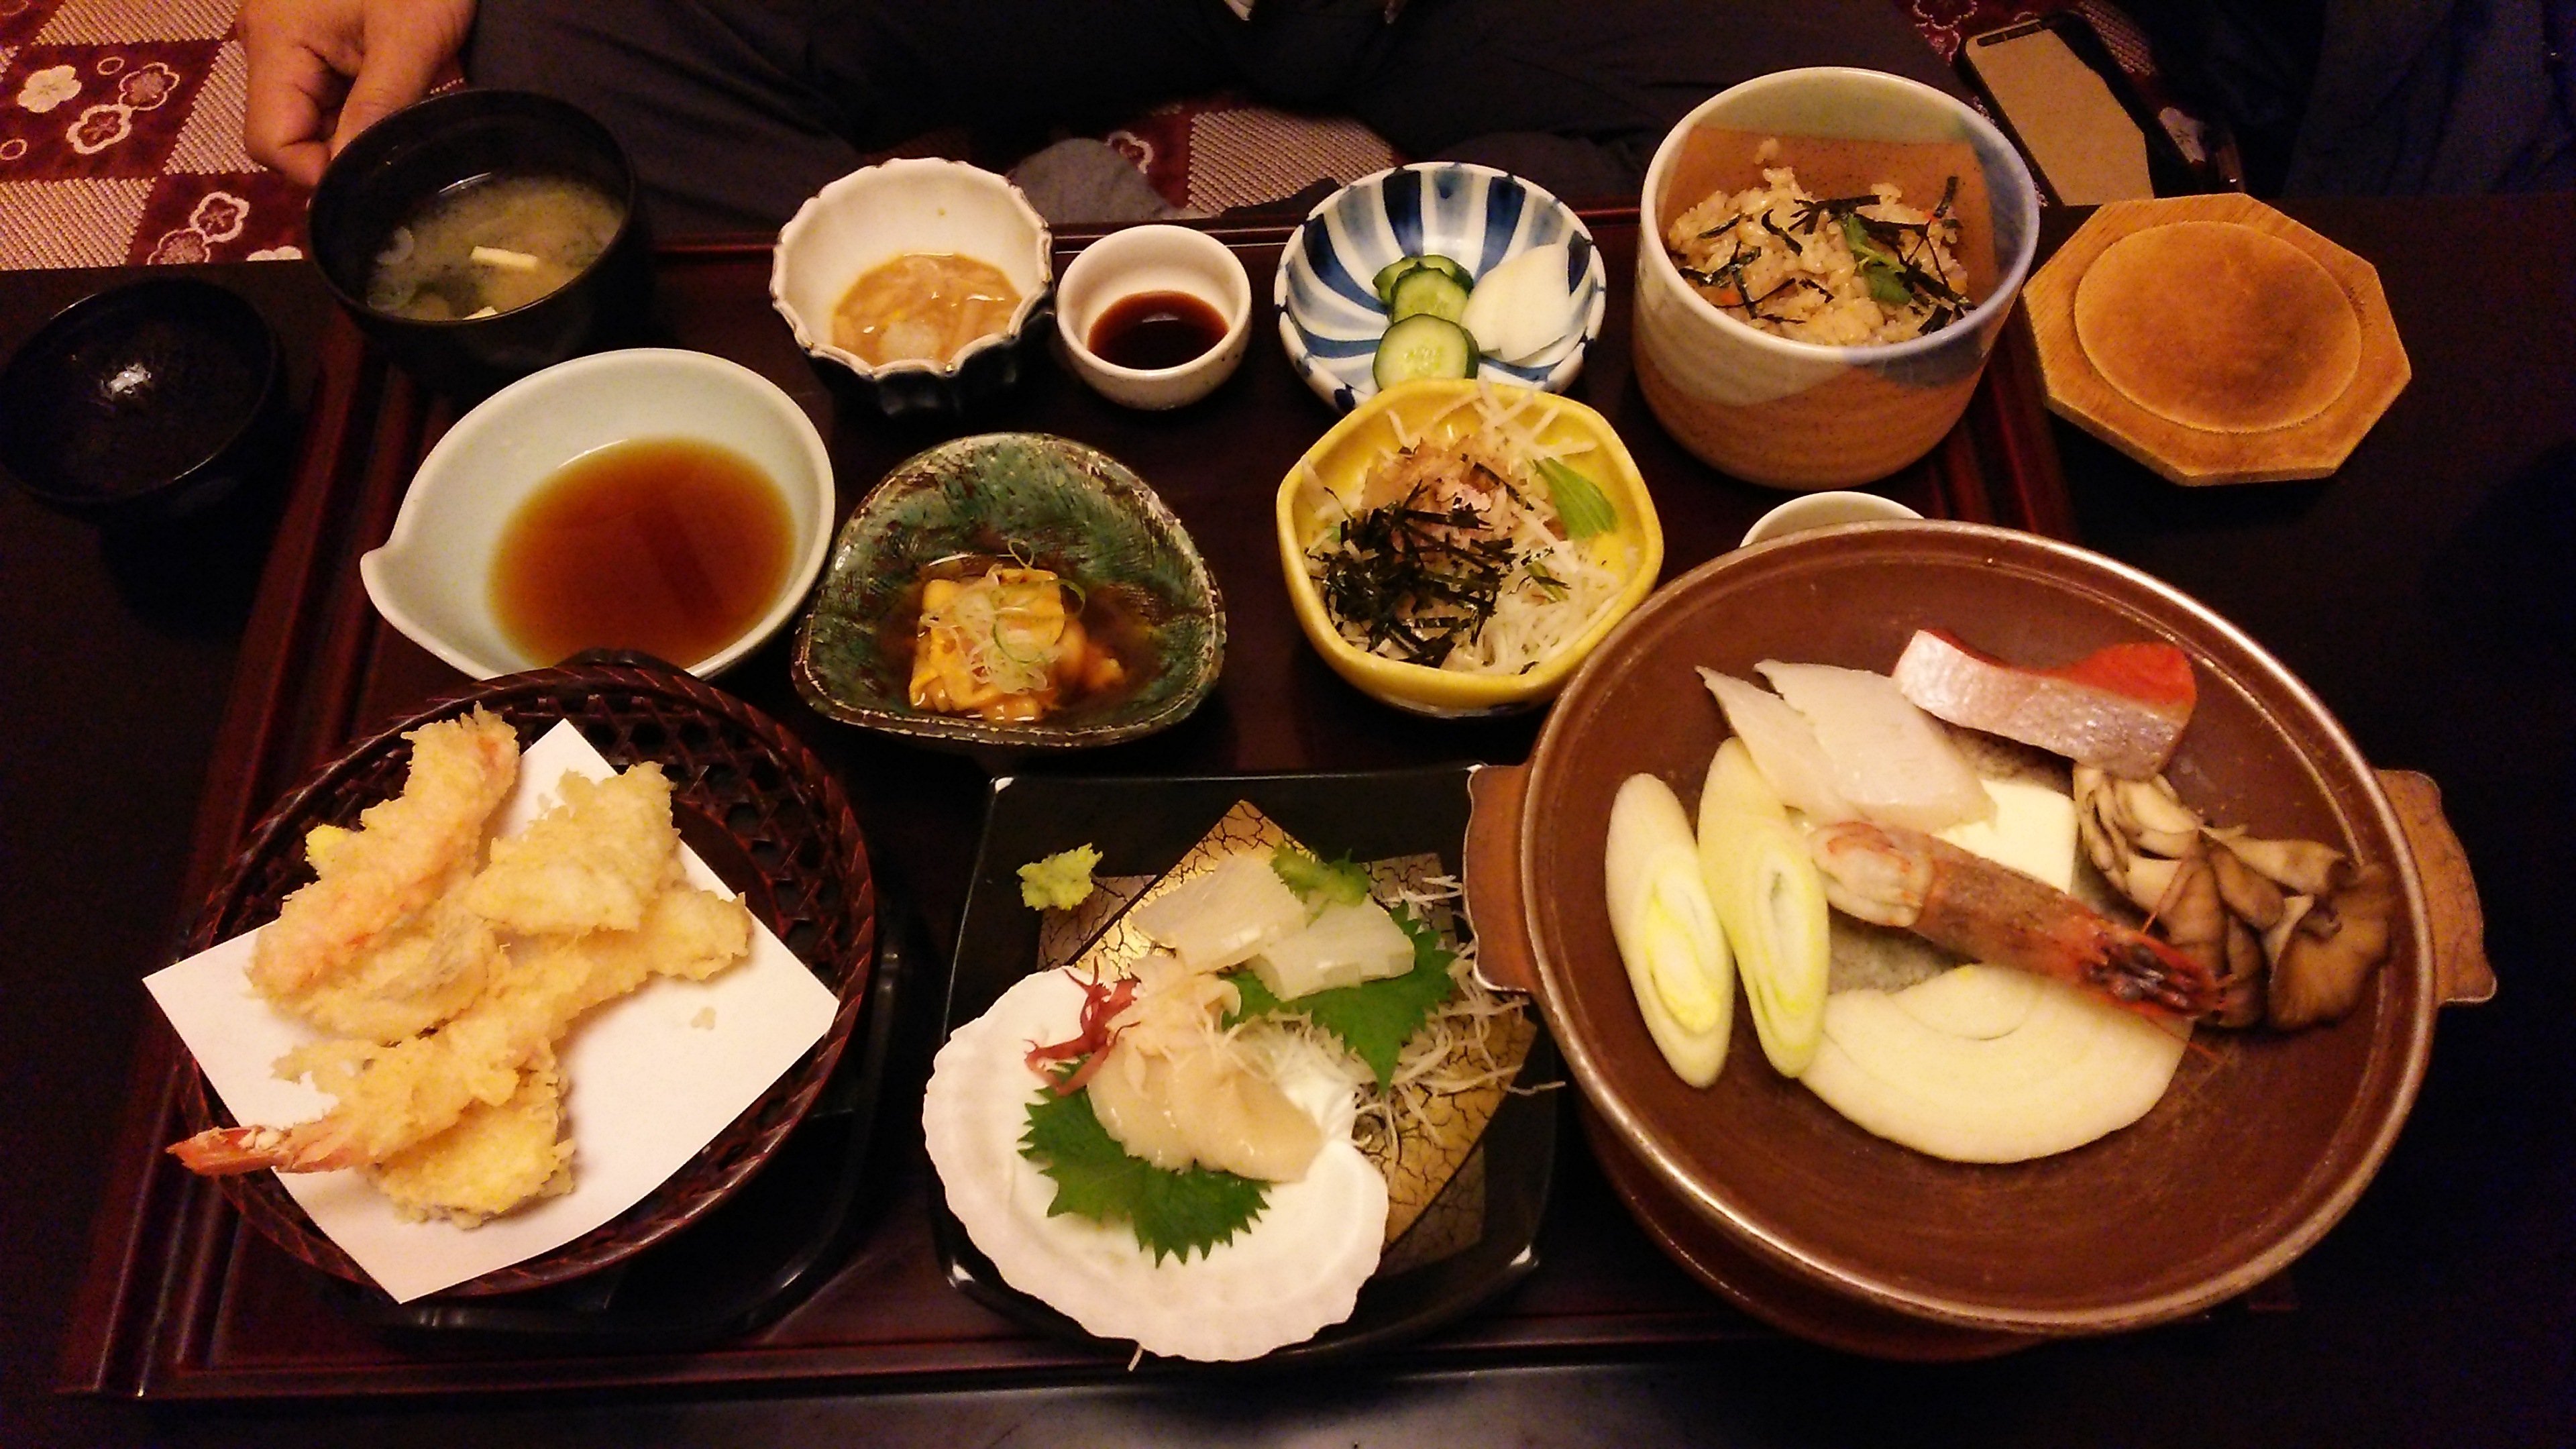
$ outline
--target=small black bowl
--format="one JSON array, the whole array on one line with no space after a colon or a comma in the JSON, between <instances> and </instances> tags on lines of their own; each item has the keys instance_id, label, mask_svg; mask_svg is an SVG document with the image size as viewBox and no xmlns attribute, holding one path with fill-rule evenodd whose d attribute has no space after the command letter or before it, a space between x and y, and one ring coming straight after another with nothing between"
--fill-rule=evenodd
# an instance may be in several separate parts
<instances>
[{"instance_id":1,"label":"small black bowl","mask_svg":"<svg viewBox=\"0 0 2576 1449\"><path fill-rule=\"evenodd\" d=\"M222 286L187 278L160 278L121 286L77 301L40 328L0 370L0 462L35 499L73 516L110 526L164 522L199 512L234 490L267 454L265 445L283 415L283 366L279 339L253 306Z\"/></svg>"},{"instance_id":2,"label":"small black bowl","mask_svg":"<svg viewBox=\"0 0 2576 1449\"><path fill-rule=\"evenodd\" d=\"M450 394L471 397L641 328L650 280L649 243L633 168L608 129L576 106L536 93L469 89L430 97L367 128L331 162L312 197L308 218L311 253L335 297L367 335L428 386ZM494 176L561 177L594 186L621 206L625 221L597 261L562 287L527 305L486 317L436 321L405 318L372 309L366 302L370 272L396 226L417 206L452 187Z\"/></svg>"}]
</instances>

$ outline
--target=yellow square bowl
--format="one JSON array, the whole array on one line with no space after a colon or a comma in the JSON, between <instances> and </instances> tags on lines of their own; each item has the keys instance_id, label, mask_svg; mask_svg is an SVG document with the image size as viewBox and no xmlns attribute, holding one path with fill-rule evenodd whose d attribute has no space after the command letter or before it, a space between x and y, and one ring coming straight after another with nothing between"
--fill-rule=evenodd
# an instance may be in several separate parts
<instances>
[{"instance_id":1,"label":"yellow square bowl","mask_svg":"<svg viewBox=\"0 0 2576 1449\"><path fill-rule=\"evenodd\" d=\"M1654 587L1663 559L1663 537L1650 494L1626 447L1601 414L1582 404L1552 394L1467 380L1425 380L1398 385L1367 400L1322 436L1283 480L1276 498L1276 526L1283 572L1297 619L1312 644L1336 672L1364 693L1398 708L1433 717L1468 717L1509 713L1539 707L1559 693L1586 656ZM1511 674L1473 673L1412 663L1369 653L1346 640L1335 627L1307 562L1307 552L1351 512L1372 469L1412 444L1449 441L1474 430L1479 394L1520 409L1539 446L1592 479L1617 514L1616 526L1595 536L1591 544L1621 578L1619 590L1571 641L1530 668Z\"/></svg>"}]
</instances>

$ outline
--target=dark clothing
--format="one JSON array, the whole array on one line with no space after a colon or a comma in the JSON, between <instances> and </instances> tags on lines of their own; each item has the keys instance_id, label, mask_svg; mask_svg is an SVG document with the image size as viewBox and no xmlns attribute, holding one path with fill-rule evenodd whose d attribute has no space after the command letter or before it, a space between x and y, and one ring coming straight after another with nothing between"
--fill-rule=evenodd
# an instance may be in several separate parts
<instances>
[{"instance_id":1,"label":"dark clothing","mask_svg":"<svg viewBox=\"0 0 2576 1449\"><path fill-rule=\"evenodd\" d=\"M2567 26L2570 0L2330 0L2318 63L2283 189L2290 194L2456 193L2576 188L2576 132L2560 80L2570 60L2546 44L2544 8Z\"/></svg>"},{"instance_id":2,"label":"dark clothing","mask_svg":"<svg viewBox=\"0 0 2576 1449\"><path fill-rule=\"evenodd\" d=\"M2448 194L2576 188L2576 0L2130 0L2131 11L2150 32L2164 77L2197 109L2228 124L2243 152L2249 188L2257 194Z\"/></svg>"},{"instance_id":3,"label":"dark clothing","mask_svg":"<svg viewBox=\"0 0 2576 1449\"><path fill-rule=\"evenodd\" d=\"M475 83L555 93L593 112L619 135L643 176L661 235L773 230L822 184L862 164L862 157L939 128L966 127L1000 151L1035 149L1054 130L1097 133L1159 102L1233 88L1284 106L1353 115L1409 156L1478 160L1522 173L1570 200L1633 201L1655 144L1688 109L1732 83L1791 65L1846 64L1889 70L1956 91L1956 78L1887 0L1412 0L1389 26L1380 0L1258 0L1249 22L1214 0L482 0L465 67Z\"/></svg>"}]
</instances>

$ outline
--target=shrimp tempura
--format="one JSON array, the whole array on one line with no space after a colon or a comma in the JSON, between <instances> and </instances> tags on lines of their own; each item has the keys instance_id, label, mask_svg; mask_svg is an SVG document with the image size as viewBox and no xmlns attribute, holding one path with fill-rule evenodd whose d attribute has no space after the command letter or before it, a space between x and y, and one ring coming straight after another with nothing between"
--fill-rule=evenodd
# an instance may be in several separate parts
<instances>
[{"instance_id":1,"label":"shrimp tempura","mask_svg":"<svg viewBox=\"0 0 2576 1449\"><path fill-rule=\"evenodd\" d=\"M357 831L333 838L316 861L317 879L286 898L278 919L260 934L249 970L252 984L273 1000L290 998L349 966L379 937L438 898L459 864L472 868L489 818L515 782L519 750L516 732L507 722L478 708L464 719L435 722L410 733L414 752L404 792L363 812Z\"/></svg>"},{"instance_id":2,"label":"shrimp tempura","mask_svg":"<svg viewBox=\"0 0 2576 1449\"><path fill-rule=\"evenodd\" d=\"M495 849L496 863L439 906L471 914L487 880L498 909L527 913L520 919L567 924L568 930L513 935L495 952L473 1001L430 1032L394 1042L333 1042L305 1049L279 1063L282 1073L314 1072L316 1085L339 1099L323 1117L293 1126L211 1129L169 1149L194 1171L214 1175L256 1170L317 1171L377 1165L521 1097L530 1072L551 1072L555 1048L581 1014L662 974L700 980L748 954L751 921L741 902L691 886L682 871L677 834L670 821L670 784L655 765L639 765L606 782L566 778L561 800L516 839L542 848ZM617 911L636 875L644 878L631 929L581 929ZM364 833L328 845L325 870L335 870Z\"/></svg>"}]
</instances>

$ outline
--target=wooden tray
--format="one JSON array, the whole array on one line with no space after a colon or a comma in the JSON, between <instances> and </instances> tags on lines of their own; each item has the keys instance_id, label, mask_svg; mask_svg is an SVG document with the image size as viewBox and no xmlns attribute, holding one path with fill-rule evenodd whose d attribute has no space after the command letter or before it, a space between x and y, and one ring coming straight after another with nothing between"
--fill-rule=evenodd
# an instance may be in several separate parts
<instances>
[{"instance_id":1,"label":"wooden tray","mask_svg":"<svg viewBox=\"0 0 2576 1449\"><path fill-rule=\"evenodd\" d=\"M883 962L893 996L884 1102L845 1235L847 1263L782 1317L709 1346L612 1343L494 1331L423 1337L421 1325L368 1323L339 1286L248 1232L219 1195L158 1151L181 1133L177 1096L193 1075L157 1017L146 1028L63 1363L64 1388L161 1400L419 1396L651 1385L995 1386L1036 1381L1112 1382L1126 1363L1029 1334L952 1290L937 1270L917 1115L988 782L971 760L931 754L819 719L789 687L784 636L719 681L799 734L839 774L859 814L888 911L880 937L898 936L895 901L907 901L926 941ZM1305 645L1277 574L1269 502L1279 480L1332 417L1294 377L1268 327L1237 376L1206 401L1168 415L1120 412L1044 363L989 414L959 424L887 419L806 361L766 301L765 245L666 251L650 327L656 339L731 357L781 382L825 431L846 509L909 453L964 431L1030 429L1068 434L1117 456L1164 494L1216 571L1229 609L1229 658L1220 688L1189 722L1152 739L1045 766L1083 775L1207 774L1525 759L1537 721L1430 722L1395 713L1343 685ZM421 394L339 322L296 344L318 352L322 375L195 833L189 899L201 899L253 820L343 743L460 681L373 615L357 579L356 557L385 537L412 469L455 411ZM1664 1349L1773 1336L1676 1270L1622 1212L1573 1133L1567 1132L1535 1272L1500 1305L1385 1357L1390 1368L1640 1357ZM2016 326L1999 347L1965 418L1937 451L1880 489L1925 513L2071 537L2071 518L2025 332ZM1779 494L1718 475L1680 450L1653 423L1629 369L1628 298L1638 234L1633 212L1587 216L1609 264L1609 318L1572 392L1611 418L1657 496L1671 577L1731 546ZM727 1219L681 1235L632 1261L681 1277L691 1261L730 1267ZM1286 230L1226 231L1266 298ZM790 1141L780 1172L837 1178L832 1144ZM1066 256L1090 237L1060 238Z\"/></svg>"}]
</instances>

